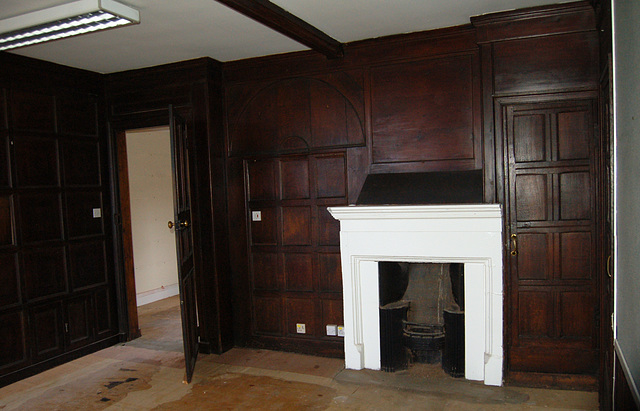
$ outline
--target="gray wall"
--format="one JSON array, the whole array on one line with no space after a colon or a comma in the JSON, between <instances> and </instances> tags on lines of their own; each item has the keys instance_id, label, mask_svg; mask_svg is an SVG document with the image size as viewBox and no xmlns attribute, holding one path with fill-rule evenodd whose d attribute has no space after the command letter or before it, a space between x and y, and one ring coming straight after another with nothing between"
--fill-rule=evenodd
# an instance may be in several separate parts
<instances>
[{"instance_id":1,"label":"gray wall","mask_svg":"<svg viewBox=\"0 0 640 411\"><path fill-rule=\"evenodd\" d=\"M617 326L616 341L621 358L626 363L635 387L637 396L640 383L640 0L614 0L614 59L615 113L617 169L616 185L617 189L616 202L617 222L616 226L617 254L616 290L617 294L615 307Z\"/></svg>"}]
</instances>

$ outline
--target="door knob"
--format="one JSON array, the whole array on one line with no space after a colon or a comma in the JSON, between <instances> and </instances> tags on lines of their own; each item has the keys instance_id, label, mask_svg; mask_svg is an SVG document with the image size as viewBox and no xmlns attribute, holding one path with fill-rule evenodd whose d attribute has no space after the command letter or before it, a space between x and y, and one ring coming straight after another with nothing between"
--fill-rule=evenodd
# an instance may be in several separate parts
<instances>
[{"instance_id":1,"label":"door knob","mask_svg":"<svg viewBox=\"0 0 640 411\"><path fill-rule=\"evenodd\" d=\"M178 221L175 225L172 221L168 221L167 225L169 229L176 227L176 229L181 228L185 228L189 226L189 222L187 221Z\"/></svg>"}]
</instances>

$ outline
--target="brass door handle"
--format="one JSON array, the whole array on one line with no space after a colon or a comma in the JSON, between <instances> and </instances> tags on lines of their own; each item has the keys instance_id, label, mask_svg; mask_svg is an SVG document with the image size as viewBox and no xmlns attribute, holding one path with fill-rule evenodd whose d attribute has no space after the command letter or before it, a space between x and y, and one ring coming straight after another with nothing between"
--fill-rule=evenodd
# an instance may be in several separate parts
<instances>
[{"instance_id":1,"label":"brass door handle","mask_svg":"<svg viewBox=\"0 0 640 411\"><path fill-rule=\"evenodd\" d=\"M185 228L189 226L189 222L187 221L180 221L175 224L171 221L168 221L167 225L169 229L173 229L171 228L176 227L176 229L183 228Z\"/></svg>"},{"instance_id":2,"label":"brass door handle","mask_svg":"<svg viewBox=\"0 0 640 411\"><path fill-rule=\"evenodd\" d=\"M606 269L608 277L611 278L612 276L611 270L610 269L610 265L612 256L610 254L607 259L606 265Z\"/></svg>"},{"instance_id":3,"label":"brass door handle","mask_svg":"<svg viewBox=\"0 0 640 411\"><path fill-rule=\"evenodd\" d=\"M517 235L515 234L511 234L512 249L510 253L513 257L514 256L518 255L517 244Z\"/></svg>"}]
</instances>

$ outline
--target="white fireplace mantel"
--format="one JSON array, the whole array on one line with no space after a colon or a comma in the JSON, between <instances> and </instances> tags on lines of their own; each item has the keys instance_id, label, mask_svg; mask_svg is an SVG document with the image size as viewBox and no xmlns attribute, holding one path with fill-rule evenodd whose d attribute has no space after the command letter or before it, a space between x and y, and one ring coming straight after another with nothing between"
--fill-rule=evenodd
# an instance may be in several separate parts
<instances>
[{"instance_id":1,"label":"white fireplace mantel","mask_svg":"<svg viewBox=\"0 0 640 411\"><path fill-rule=\"evenodd\" d=\"M379 293L378 286L378 262L387 261L464 264L465 324L465 379L484 381L488 385L502 385L503 348L502 344L503 322L502 246L502 212L499 204L475 204L471 205L391 206L363 206L329 207L329 212L342 224L340 230L345 331L345 367L352 369L380 369Z\"/></svg>"}]
</instances>

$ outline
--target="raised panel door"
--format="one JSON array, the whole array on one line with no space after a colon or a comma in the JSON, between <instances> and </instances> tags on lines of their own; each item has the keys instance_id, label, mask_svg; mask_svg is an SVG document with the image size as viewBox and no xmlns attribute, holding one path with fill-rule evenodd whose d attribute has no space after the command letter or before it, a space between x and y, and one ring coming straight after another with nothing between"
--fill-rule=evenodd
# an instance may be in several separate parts
<instances>
[{"instance_id":1,"label":"raised panel door","mask_svg":"<svg viewBox=\"0 0 640 411\"><path fill-rule=\"evenodd\" d=\"M508 235L511 248L507 254L509 275L505 287L508 291L507 312L511 328L507 338L508 372L532 372L558 374L594 374L597 369L597 319L596 298L597 288L593 274L595 247L594 163L595 149L593 100L562 100L533 104L511 104L502 106L506 184Z\"/></svg>"}]
</instances>

